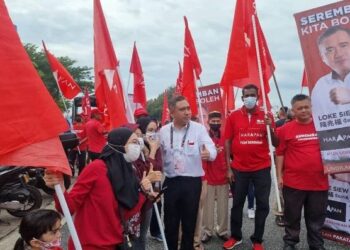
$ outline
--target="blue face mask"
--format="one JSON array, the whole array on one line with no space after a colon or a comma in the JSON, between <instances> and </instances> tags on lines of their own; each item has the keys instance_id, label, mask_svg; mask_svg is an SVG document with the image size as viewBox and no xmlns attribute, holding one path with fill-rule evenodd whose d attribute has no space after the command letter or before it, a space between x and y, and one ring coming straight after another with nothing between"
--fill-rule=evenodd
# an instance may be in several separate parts
<instances>
[{"instance_id":1,"label":"blue face mask","mask_svg":"<svg viewBox=\"0 0 350 250\"><path fill-rule=\"evenodd\" d=\"M257 100L257 99L258 98L254 97L248 96L250 97L243 98L244 106L248 109L253 109L255 107Z\"/></svg>"}]
</instances>

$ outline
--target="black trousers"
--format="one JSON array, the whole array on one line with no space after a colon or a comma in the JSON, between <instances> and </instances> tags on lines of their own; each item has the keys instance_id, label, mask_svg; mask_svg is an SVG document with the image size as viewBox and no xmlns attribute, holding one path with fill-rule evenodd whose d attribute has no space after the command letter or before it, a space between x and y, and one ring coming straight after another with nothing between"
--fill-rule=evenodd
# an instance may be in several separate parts
<instances>
[{"instance_id":1,"label":"black trousers","mask_svg":"<svg viewBox=\"0 0 350 250\"><path fill-rule=\"evenodd\" d=\"M321 234L321 230L326 217L326 211L328 196L328 191L309 191L299 190L284 186L283 189L283 195L285 204L284 213L286 223L285 230L284 242L289 245L296 245L300 240L299 236L300 232L300 226L302 209L304 206L304 214L307 231L307 238L310 249L318 249L323 246L324 242Z\"/></svg>"},{"instance_id":2,"label":"black trousers","mask_svg":"<svg viewBox=\"0 0 350 250\"><path fill-rule=\"evenodd\" d=\"M181 177L166 178L163 184L163 187L167 187L164 194L164 214L165 234L169 250L178 250L178 246L179 226L181 221L182 229L182 237L180 250L193 250L194 235L201 191L202 185L202 181L200 177Z\"/></svg>"},{"instance_id":3,"label":"black trousers","mask_svg":"<svg viewBox=\"0 0 350 250\"><path fill-rule=\"evenodd\" d=\"M234 191L233 198L233 202L231 210L231 233L232 237L238 240L242 240L242 229L243 209L246 198L248 191L249 186L251 182L254 186L255 190L256 207L255 220L255 228L254 233L251 237L252 242L262 243L266 219L269 213L269 198L271 186L271 181L270 168L266 168L261 170L250 172L241 172L234 169L235 183L234 181L235 186L230 188Z\"/></svg>"},{"instance_id":4,"label":"black trousers","mask_svg":"<svg viewBox=\"0 0 350 250\"><path fill-rule=\"evenodd\" d=\"M80 151L80 153L79 154L78 150L73 150L69 152L69 161L72 166L74 166L76 159L78 160L77 164L79 172L79 174L81 173L86 164L86 151Z\"/></svg>"}]
</instances>

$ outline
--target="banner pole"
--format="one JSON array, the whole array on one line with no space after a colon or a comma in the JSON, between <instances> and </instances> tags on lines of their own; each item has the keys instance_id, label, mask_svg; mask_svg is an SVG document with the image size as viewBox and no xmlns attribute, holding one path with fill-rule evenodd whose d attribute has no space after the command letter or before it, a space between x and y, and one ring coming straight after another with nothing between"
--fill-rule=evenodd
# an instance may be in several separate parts
<instances>
[{"instance_id":1,"label":"banner pole","mask_svg":"<svg viewBox=\"0 0 350 250\"><path fill-rule=\"evenodd\" d=\"M57 85L60 95L61 98L64 106L65 111L68 115L68 110L66 105L65 102L63 95L58 82L57 75L57 71L56 71L52 73L54 74L53 75Z\"/></svg>"},{"instance_id":2,"label":"banner pole","mask_svg":"<svg viewBox=\"0 0 350 250\"><path fill-rule=\"evenodd\" d=\"M54 187L56 192L56 194L63 212L64 216L66 220L69 231L71 235L74 246L76 250L82 250L82 247L77 234L72 218L72 217L67 204L61 187L60 184L56 184Z\"/></svg>"},{"instance_id":3,"label":"banner pole","mask_svg":"<svg viewBox=\"0 0 350 250\"><path fill-rule=\"evenodd\" d=\"M153 206L155 210L157 220L158 224L161 234L162 240L163 240L164 250L168 250L168 247L166 239L164 230L162 222L159 211L157 204L157 202L155 202L154 201ZM151 191L153 192L153 187L151 187Z\"/></svg>"},{"instance_id":4,"label":"banner pole","mask_svg":"<svg viewBox=\"0 0 350 250\"><path fill-rule=\"evenodd\" d=\"M202 125L205 126L204 122L203 113L201 101L199 94L199 90L197 85L195 81L196 91L196 96L198 101L200 114L200 118L201 118L200 120Z\"/></svg>"},{"instance_id":5,"label":"banner pole","mask_svg":"<svg viewBox=\"0 0 350 250\"><path fill-rule=\"evenodd\" d=\"M277 83L277 82L274 72L272 74L274 82L278 95L280 101L281 107L283 107L284 110L284 106L281 95L278 84Z\"/></svg>"},{"instance_id":6,"label":"banner pole","mask_svg":"<svg viewBox=\"0 0 350 250\"><path fill-rule=\"evenodd\" d=\"M272 137L271 135L270 126L266 125L269 147L271 162L272 178L274 183L276 199L277 202L278 212L282 212L281 202L280 198L278 185L276 172L275 161L273 153ZM263 97L263 104L265 116L269 112L267 111L265 87L264 86L262 70L261 66L260 53L257 34L256 26L255 15L252 15L253 32L254 36L254 41L256 46L257 59L259 76L262 95Z\"/></svg>"}]
</instances>

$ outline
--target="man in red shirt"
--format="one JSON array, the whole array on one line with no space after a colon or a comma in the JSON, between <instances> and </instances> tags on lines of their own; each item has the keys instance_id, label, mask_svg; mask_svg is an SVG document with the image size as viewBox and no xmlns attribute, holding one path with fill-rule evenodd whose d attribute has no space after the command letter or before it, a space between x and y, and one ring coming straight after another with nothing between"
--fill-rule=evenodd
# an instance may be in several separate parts
<instances>
[{"instance_id":1,"label":"man in red shirt","mask_svg":"<svg viewBox=\"0 0 350 250\"><path fill-rule=\"evenodd\" d=\"M221 135L221 130L222 116L220 112L216 111L213 111L208 114L209 134L215 144L217 151L217 156L215 160L211 162L209 161L203 162L203 167L205 171L205 178L207 182L207 193L204 201L202 238L201 239L204 243L209 241L213 235L213 231L215 230L217 235L224 240L228 240L228 203L229 187L227 177L227 169L225 160L224 141L224 136ZM215 226L214 221L215 199L217 206L217 226Z\"/></svg>"},{"instance_id":2,"label":"man in red shirt","mask_svg":"<svg viewBox=\"0 0 350 250\"><path fill-rule=\"evenodd\" d=\"M259 250L263 249L262 242L266 218L269 213L269 198L271 186L271 180L270 169L271 165L269 147L267 136L267 125L270 125L273 146L277 146L277 140L271 128L274 128L274 122L271 114L265 115L256 104L258 97L258 89L255 85L249 84L242 89L242 99L244 103L243 107L231 113L226 120L225 137L226 164L228 169L228 176L233 176L229 166L231 165L235 182L235 188L231 187L234 191L233 202L231 210L231 238L223 244L224 249L232 249L236 246L242 243L242 213L250 182L252 182L255 188L256 207L255 226L255 230L251 238L254 250ZM232 163L230 164L230 157L232 154Z\"/></svg>"},{"instance_id":3,"label":"man in red shirt","mask_svg":"<svg viewBox=\"0 0 350 250\"><path fill-rule=\"evenodd\" d=\"M103 126L101 122L103 114L97 109L95 109L91 111L91 119L87 122L85 126L87 139L88 139L88 149L89 159L92 161L98 158L103 148L106 144L106 139L105 135L107 132Z\"/></svg>"},{"instance_id":4,"label":"man in red shirt","mask_svg":"<svg viewBox=\"0 0 350 250\"><path fill-rule=\"evenodd\" d=\"M292 98L291 104L295 119L281 127L279 134L280 144L276 152L277 156L276 160L277 174L279 185L283 186L284 208L284 214L286 223L284 241L284 249L289 250L296 249L295 246L299 241L300 225L302 208L304 207L304 214L307 231L307 238L310 250L323 250L324 241L321 235L321 229L324 223L326 216L326 210L328 195L328 177L324 173L320 150L319 142L311 114L311 102L309 97L302 94L298 94Z\"/></svg>"}]
</instances>

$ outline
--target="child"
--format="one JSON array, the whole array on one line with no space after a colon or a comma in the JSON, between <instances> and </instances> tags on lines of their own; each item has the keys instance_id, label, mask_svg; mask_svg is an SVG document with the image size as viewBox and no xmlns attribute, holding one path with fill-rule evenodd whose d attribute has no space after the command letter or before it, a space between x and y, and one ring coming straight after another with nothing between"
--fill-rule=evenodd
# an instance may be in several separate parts
<instances>
[{"instance_id":1,"label":"child","mask_svg":"<svg viewBox=\"0 0 350 250\"><path fill-rule=\"evenodd\" d=\"M35 210L26 215L22 220L20 224L19 231L21 237L17 241L15 245L14 250L64 250L60 247L61 243L61 215L57 212L53 210L45 209L38 209L40 210Z\"/></svg>"}]
</instances>

